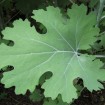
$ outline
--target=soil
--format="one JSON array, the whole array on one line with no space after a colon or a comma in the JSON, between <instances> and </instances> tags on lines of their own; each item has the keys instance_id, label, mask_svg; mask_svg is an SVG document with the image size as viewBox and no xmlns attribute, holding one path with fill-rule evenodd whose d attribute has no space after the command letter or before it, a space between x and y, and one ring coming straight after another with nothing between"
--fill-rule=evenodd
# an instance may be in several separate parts
<instances>
[{"instance_id":1,"label":"soil","mask_svg":"<svg viewBox=\"0 0 105 105\"><path fill-rule=\"evenodd\" d=\"M42 102L37 102L35 103L30 100L28 96L29 95L16 95L14 92L14 88L5 89L3 85L1 83L0 85L0 94L5 93L3 94L7 93L6 94L3 98L0 99L0 105L42 105Z\"/></svg>"},{"instance_id":2,"label":"soil","mask_svg":"<svg viewBox=\"0 0 105 105\"><path fill-rule=\"evenodd\" d=\"M81 96L77 99L73 100L75 101L70 105L105 105L105 89L103 89L96 91L93 90L92 94L91 91L90 93L87 89L83 89L85 90L81 93Z\"/></svg>"},{"instance_id":3,"label":"soil","mask_svg":"<svg viewBox=\"0 0 105 105\"><path fill-rule=\"evenodd\" d=\"M7 93L6 94L4 97L0 98L0 105L43 105L43 103L41 102L36 102L36 103L31 101L28 96L29 95L22 96L24 95L15 95L14 90L14 88L5 89L3 85L1 83L0 86L0 94L5 93L3 94ZM90 92L86 89L84 89L84 90L81 94L81 96L77 99L75 99L71 105L105 105L105 89L102 89L98 91L93 91L92 93Z\"/></svg>"}]
</instances>

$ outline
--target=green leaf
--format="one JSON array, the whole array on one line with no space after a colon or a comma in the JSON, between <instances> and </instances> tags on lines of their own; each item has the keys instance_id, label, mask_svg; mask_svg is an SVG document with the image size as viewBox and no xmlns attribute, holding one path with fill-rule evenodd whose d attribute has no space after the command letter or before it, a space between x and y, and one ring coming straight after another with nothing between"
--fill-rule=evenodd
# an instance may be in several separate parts
<instances>
[{"instance_id":1,"label":"green leaf","mask_svg":"<svg viewBox=\"0 0 105 105\"><path fill-rule=\"evenodd\" d=\"M7 98L7 93L3 92L4 93L0 93L0 101L2 101L2 100Z\"/></svg>"},{"instance_id":2,"label":"green leaf","mask_svg":"<svg viewBox=\"0 0 105 105\"><path fill-rule=\"evenodd\" d=\"M46 101L48 100L45 100L43 105L57 105L56 101L54 101L50 99L51 100Z\"/></svg>"},{"instance_id":3,"label":"green leaf","mask_svg":"<svg viewBox=\"0 0 105 105\"><path fill-rule=\"evenodd\" d=\"M98 43L101 45L99 46L103 46L105 49L105 31L99 38L99 40L102 42Z\"/></svg>"},{"instance_id":4,"label":"green leaf","mask_svg":"<svg viewBox=\"0 0 105 105\"><path fill-rule=\"evenodd\" d=\"M69 105L69 104L62 101L61 97L59 97L55 100L53 100L49 98L50 99L46 99L45 98L44 103L43 105Z\"/></svg>"},{"instance_id":5,"label":"green leaf","mask_svg":"<svg viewBox=\"0 0 105 105\"><path fill-rule=\"evenodd\" d=\"M89 4L90 7L93 8L94 8L94 6L101 0L91 0Z\"/></svg>"},{"instance_id":6,"label":"green leaf","mask_svg":"<svg viewBox=\"0 0 105 105\"><path fill-rule=\"evenodd\" d=\"M105 11L103 11L100 22L100 25L105 26Z\"/></svg>"},{"instance_id":7,"label":"green leaf","mask_svg":"<svg viewBox=\"0 0 105 105\"><path fill-rule=\"evenodd\" d=\"M99 69L102 65L102 61L101 63L100 60L93 60L96 58L93 56L80 53L79 52L80 49L84 50L90 48L90 45L97 39L93 36L95 36L99 34L99 29L96 27L94 27L96 23L96 17L94 13L92 11L91 13L87 15L87 9L84 5L78 6L74 4L71 10L68 10L68 14L71 18L66 20L62 17L62 15L59 8L49 7L48 6L47 11L42 10L37 10L32 13L36 15L32 17L35 19L46 27L47 31L47 33L43 35L41 35L33 28L35 27L30 27L30 24L28 20L22 21L23 20L18 20L13 23L14 24L14 28L7 28L1 33L3 33L5 37L3 38L14 41L14 46L7 46L3 44L1 44L0 49L0 68L1 68L7 65L11 65L14 66L14 70L9 72L4 73L3 80L2 78L2 83L4 83L6 88L13 86L15 86L15 90L16 94L21 94L19 93L25 94L28 88L31 92L33 92L36 85L38 85L39 80L41 76L45 73L49 71L53 74L51 78L47 80L46 81L42 86L43 89L45 89L44 95L47 97L52 97L50 98L54 99L59 95L57 94L61 94L63 101L67 102L69 103L72 99L73 98L77 98L75 86L74 88L73 84L73 80L78 77L82 78L84 81L84 86L89 88L87 89L91 90L93 89L97 90L100 86L102 88L103 86L96 80L99 79L104 80L105 78L105 71ZM95 85L91 85L89 84L94 84Z\"/></svg>"},{"instance_id":8,"label":"green leaf","mask_svg":"<svg viewBox=\"0 0 105 105\"><path fill-rule=\"evenodd\" d=\"M43 97L43 95L42 95L40 90L38 89L37 89L29 96L30 100L32 100L34 102L41 101Z\"/></svg>"},{"instance_id":9,"label":"green leaf","mask_svg":"<svg viewBox=\"0 0 105 105\"><path fill-rule=\"evenodd\" d=\"M98 38L97 36L97 41L98 41L100 42L95 42L93 46L92 46L94 50L97 50L95 51L100 52L102 49L102 53L105 48L105 33L103 33L105 32L101 33L101 36L100 34Z\"/></svg>"}]
</instances>

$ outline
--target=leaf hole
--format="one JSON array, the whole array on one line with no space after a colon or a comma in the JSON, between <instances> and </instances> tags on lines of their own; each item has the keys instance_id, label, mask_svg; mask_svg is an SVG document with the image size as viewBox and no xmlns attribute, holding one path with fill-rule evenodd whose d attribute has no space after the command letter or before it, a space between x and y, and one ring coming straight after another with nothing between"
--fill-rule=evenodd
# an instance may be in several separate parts
<instances>
[{"instance_id":1,"label":"leaf hole","mask_svg":"<svg viewBox=\"0 0 105 105\"><path fill-rule=\"evenodd\" d=\"M14 68L13 66L9 65L4 67L0 70L4 72L12 71Z\"/></svg>"},{"instance_id":2,"label":"leaf hole","mask_svg":"<svg viewBox=\"0 0 105 105\"><path fill-rule=\"evenodd\" d=\"M78 77L74 79L73 82L74 87L78 90L76 91L78 96L80 96L82 91L83 91L84 87L83 79L79 77Z\"/></svg>"},{"instance_id":3,"label":"leaf hole","mask_svg":"<svg viewBox=\"0 0 105 105\"><path fill-rule=\"evenodd\" d=\"M35 22L37 21L32 18L29 18L30 24L31 22L31 27L34 26L37 32L41 34L46 34L47 33L47 29L42 23L38 22Z\"/></svg>"},{"instance_id":4,"label":"leaf hole","mask_svg":"<svg viewBox=\"0 0 105 105\"><path fill-rule=\"evenodd\" d=\"M84 86L83 79L79 77L78 77L74 79L73 82L74 87L78 90L82 89ZM79 87L79 88L78 89L78 87ZM81 88L80 89L80 87L81 87Z\"/></svg>"},{"instance_id":5,"label":"leaf hole","mask_svg":"<svg viewBox=\"0 0 105 105\"><path fill-rule=\"evenodd\" d=\"M73 82L74 86L77 85L85 86L83 84L83 79L79 77L78 77L74 79Z\"/></svg>"},{"instance_id":6,"label":"leaf hole","mask_svg":"<svg viewBox=\"0 0 105 105\"><path fill-rule=\"evenodd\" d=\"M3 43L8 46L14 46L14 41L10 40L3 39L2 38L1 43Z\"/></svg>"},{"instance_id":7,"label":"leaf hole","mask_svg":"<svg viewBox=\"0 0 105 105\"><path fill-rule=\"evenodd\" d=\"M51 74L53 73L49 71L47 72L46 72L41 76L39 80L39 84L42 85L46 80L51 78L53 74Z\"/></svg>"},{"instance_id":8,"label":"leaf hole","mask_svg":"<svg viewBox=\"0 0 105 105\"><path fill-rule=\"evenodd\" d=\"M100 43L101 41L102 40L97 40L96 43Z\"/></svg>"}]
</instances>

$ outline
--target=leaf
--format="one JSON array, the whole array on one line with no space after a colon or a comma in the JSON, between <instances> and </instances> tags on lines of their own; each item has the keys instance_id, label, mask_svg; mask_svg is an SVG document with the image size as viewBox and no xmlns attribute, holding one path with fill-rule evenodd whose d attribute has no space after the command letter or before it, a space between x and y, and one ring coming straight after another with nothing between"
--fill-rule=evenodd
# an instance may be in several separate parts
<instances>
[{"instance_id":1,"label":"leaf","mask_svg":"<svg viewBox=\"0 0 105 105\"><path fill-rule=\"evenodd\" d=\"M3 92L1 93L0 94L0 101L2 101L2 100L7 98L7 93Z\"/></svg>"},{"instance_id":2,"label":"leaf","mask_svg":"<svg viewBox=\"0 0 105 105\"><path fill-rule=\"evenodd\" d=\"M41 9L35 11L32 13L36 15L32 17L35 19L46 27L47 31L47 33L43 35L41 35L33 28L35 27L30 27L30 24L28 20L22 21L21 19L14 22L14 28L7 28L1 33L3 33L5 37L3 38L14 41L14 46L7 46L3 44L1 44L0 49L0 68L1 68L7 65L11 65L14 66L14 70L9 72L5 72L2 80L2 84L3 82L7 88L13 86L15 86L15 90L16 94L25 94L28 88L31 92L33 92L36 85L38 85L39 80L42 75L47 72L52 72L52 77L45 82L42 86L43 89L45 89L44 95L47 97L52 97L50 98L54 99L59 95L57 94L61 94L63 101L69 103L72 99L73 98L77 98L75 86L74 88L73 84L73 80L78 77L82 78L84 81L84 86L89 88L87 89L91 90L93 89L97 90L100 86L101 88L103 87L98 81L97 83L97 79L104 80L105 78L105 72L104 70L100 70L100 67L104 64L98 60L94 60L95 58L94 56L80 53L79 51L80 49L85 50L89 48L92 43L97 39L93 36L95 36L99 34L99 29L96 27L94 27L96 23L96 17L94 13L92 12L88 15L86 14L87 10L87 9L84 5L78 6L74 4L71 10L68 10L68 15L71 17L65 21L60 12L60 9L58 8L51 7L51 6L47 8L47 12ZM89 84L94 84L95 85L91 85Z\"/></svg>"},{"instance_id":3,"label":"leaf","mask_svg":"<svg viewBox=\"0 0 105 105\"><path fill-rule=\"evenodd\" d=\"M49 98L50 99L44 100L44 104L42 105L70 105L68 104L63 102L61 98L62 97L59 97L55 100L53 100Z\"/></svg>"},{"instance_id":4,"label":"leaf","mask_svg":"<svg viewBox=\"0 0 105 105\"><path fill-rule=\"evenodd\" d=\"M100 21L100 25L105 26L105 11L103 11L102 16Z\"/></svg>"},{"instance_id":5,"label":"leaf","mask_svg":"<svg viewBox=\"0 0 105 105\"><path fill-rule=\"evenodd\" d=\"M104 47L105 49L105 33L103 33L99 38L100 41L101 39L100 45Z\"/></svg>"},{"instance_id":6,"label":"leaf","mask_svg":"<svg viewBox=\"0 0 105 105\"><path fill-rule=\"evenodd\" d=\"M54 101L50 99L49 101L44 101L44 104L42 105L57 105L56 101Z\"/></svg>"},{"instance_id":7,"label":"leaf","mask_svg":"<svg viewBox=\"0 0 105 105\"><path fill-rule=\"evenodd\" d=\"M41 101L43 99L43 95L42 95L40 90L38 89L37 89L29 96L30 100L32 100L34 102Z\"/></svg>"},{"instance_id":8,"label":"leaf","mask_svg":"<svg viewBox=\"0 0 105 105\"><path fill-rule=\"evenodd\" d=\"M93 50L97 50L95 51L100 52L102 49L102 53L105 48L105 33L104 32L100 34L97 38L97 40L92 47L95 49ZM98 42L97 43L97 41L98 41Z\"/></svg>"},{"instance_id":9,"label":"leaf","mask_svg":"<svg viewBox=\"0 0 105 105\"><path fill-rule=\"evenodd\" d=\"M98 0L91 0L89 5L91 8L95 8L93 7L100 1Z\"/></svg>"}]
</instances>

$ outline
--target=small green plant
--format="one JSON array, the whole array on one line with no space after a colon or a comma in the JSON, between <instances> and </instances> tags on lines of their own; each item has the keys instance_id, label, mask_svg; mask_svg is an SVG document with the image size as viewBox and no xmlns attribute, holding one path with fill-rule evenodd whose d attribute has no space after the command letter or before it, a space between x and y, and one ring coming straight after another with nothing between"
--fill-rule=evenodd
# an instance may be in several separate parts
<instances>
[{"instance_id":1,"label":"small green plant","mask_svg":"<svg viewBox=\"0 0 105 105\"><path fill-rule=\"evenodd\" d=\"M4 93L0 93L0 100L7 98L7 93L3 92Z\"/></svg>"}]
</instances>

